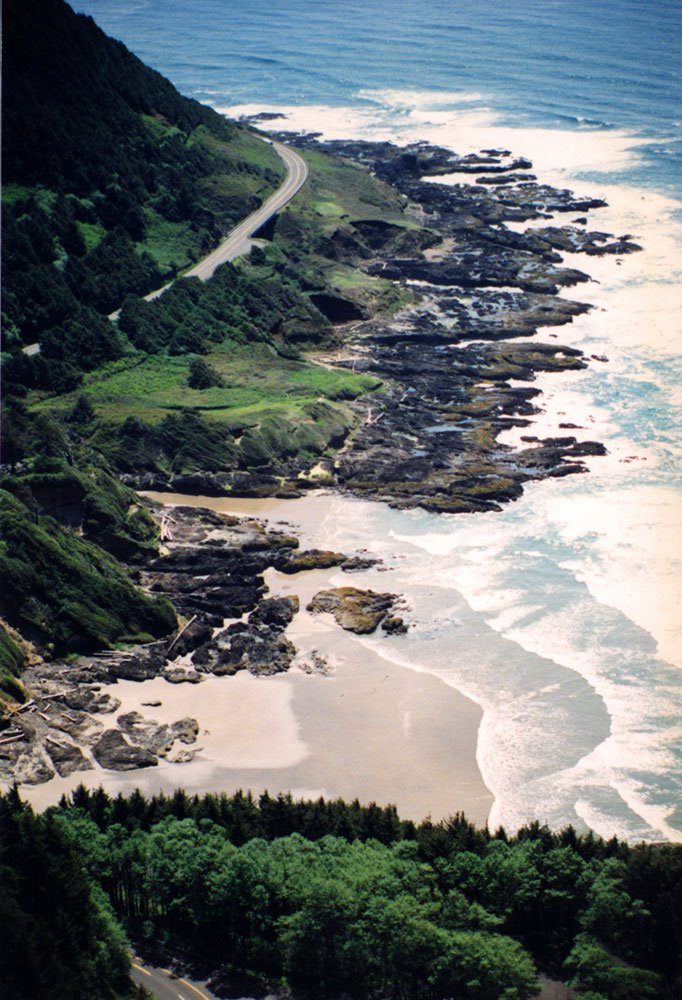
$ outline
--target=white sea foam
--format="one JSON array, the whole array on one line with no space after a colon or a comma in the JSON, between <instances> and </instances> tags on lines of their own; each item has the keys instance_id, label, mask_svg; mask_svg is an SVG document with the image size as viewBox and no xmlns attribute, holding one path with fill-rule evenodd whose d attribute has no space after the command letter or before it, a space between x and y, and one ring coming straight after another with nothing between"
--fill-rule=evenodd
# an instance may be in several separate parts
<instances>
[{"instance_id":1,"label":"white sea foam","mask_svg":"<svg viewBox=\"0 0 682 1000\"><path fill-rule=\"evenodd\" d=\"M578 555L561 563L587 585L593 596L602 603L617 607L656 638L659 654L677 666L682 668L682 508L678 491L659 487L636 486L628 490L622 488L618 494L618 506L614 509L612 498L607 492L580 496L557 496L546 507L549 520Z\"/></svg>"},{"instance_id":2,"label":"white sea foam","mask_svg":"<svg viewBox=\"0 0 682 1000\"><path fill-rule=\"evenodd\" d=\"M264 129L276 130L284 126L295 131L319 132L326 139L355 137L393 140L405 143L422 140L447 146L461 154L478 151L482 148L505 148L532 158L536 170L551 183L567 183L580 171L615 172L638 163L637 149L655 140L635 136L623 130L579 131L572 129L513 128L500 124L494 111L483 103L486 96L474 93L387 90L363 91L359 95L371 102L366 106L289 105L283 106L252 104L232 105L218 110L232 117L255 114L262 111L283 113L287 119L261 123Z\"/></svg>"},{"instance_id":3,"label":"white sea foam","mask_svg":"<svg viewBox=\"0 0 682 1000\"><path fill-rule=\"evenodd\" d=\"M271 108L288 115L263 127L322 132L323 137L389 139L401 143L424 139L463 153L499 146L530 157L540 180L608 200L609 206L590 213L589 228L632 234L645 251L617 259L566 255L566 264L589 272L593 281L561 293L594 306L565 329L539 330L537 340L551 336L610 360L593 362L589 372L540 376L542 415L525 433L606 441L610 456L589 460L591 475L529 486L524 500L502 512L462 519L407 512L377 513L373 505L336 504L321 526L322 540L340 549L350 543L382 554L414 609L408 646L391 645L391 657L411 668L435 673L484 707L477 758L486 782L497 798L489 822L515 826L537 816L557 826L572 820L604 834L646 839L679 838L680 818L674 816L681 693L681 650L679 581L682 577L680 495L671 471L681 446L672 419L662 426L661 415L678 401L679 385L671 375L680 338L679 250L682 241L677 202L651 191L611 183L612 174L637 165L644 140L619 130L517 129L501 126L481 95L387 90L362 92L367 106ZM519 444L522 431L508 431L500 440ZM242 106L229 113L256 113L262 106ZM370 574L364 579L385 587L385 578ZM561 423L579 423L579 429L560 428ZM651 413L652 386L658 394Z\"/></svg>"}]
</instances>

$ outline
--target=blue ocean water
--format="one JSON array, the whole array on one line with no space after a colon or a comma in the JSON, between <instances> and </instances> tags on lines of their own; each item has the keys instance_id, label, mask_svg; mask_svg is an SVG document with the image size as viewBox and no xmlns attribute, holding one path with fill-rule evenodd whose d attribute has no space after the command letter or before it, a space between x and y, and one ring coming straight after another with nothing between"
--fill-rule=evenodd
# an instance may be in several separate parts
<instances>
[{"instance_id":1,"label":"blue ocean water","mask_svg":"<svg viewBox=\"0 0 682 1000\"><path fill-rule=\"evenodd\" d=\"M143 60L169 77L183 93L213 104L373 105L366 92L389 89L478 94L511 124L628 129L657 141L646 152L646 165L640 178L670 192L682 193L682 6L678 0L483 0L279 0L103 0L75 0L75 9L92 15L106 31L124 42Z\"/></svg>"},{"instance_id":2,"label":"blue ocean water","mask_svg":"<svg viewBox=\"0 0 682 1000\"><path fill-rule=\"evenodd\" d=\"M596 228L635 234L645 251L621 261L568 259L595 279L572 294L595 307L559 335L589 354L608 355L610 363L576 374L543 378L543 411L537 430L556 435L562 420L579 423L587 436L607 442L609 458L593 461L590 474L529 487L523 499L501 513L453 519L339 500L318 527L325 547L372 547L393 567L392 588L408 596L416 626L406 641L382 640L396 661L432 672L471 695L484 709L477 758L496 800L491 821L513 826L536 817L558 826L568 822L635 839L682 839L682 488L680 482L682 219L682 4L673 0L431 0L192 0L77 0L75 5L187 93L220 109L282 109L289 119L272 127L306 127L331 135L430 139L462 152L504 142L518 154L530 154L542 179L606 195L610 207L593 217Z\"/></svg>"}]
</instances>

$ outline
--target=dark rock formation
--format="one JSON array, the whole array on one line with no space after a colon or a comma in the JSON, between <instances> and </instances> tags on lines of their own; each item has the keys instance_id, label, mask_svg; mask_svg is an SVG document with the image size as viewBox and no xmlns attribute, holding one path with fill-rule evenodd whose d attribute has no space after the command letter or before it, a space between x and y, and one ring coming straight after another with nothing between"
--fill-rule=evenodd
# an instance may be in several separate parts
<instances>
[{"instance_id":1,"label":"dark rock formation","mask_svg":"<svg viewBox=\"0 0 682 1000\"><path fill-rule=\"evenodd\" d=\"M284 551L277 556L274 565L277 570L286 574L293 574L307 570L316 569L326 569L341 566L347 561L347 555L325 550L312 549L301 552Z\"/></svg>"},{"instance_id":2,"label":"dark rock formation","mask_svg":"<svg viewBox=\"0 0 682 1000\"><path fill-rule=\"evenodd\" d=\"M120 707L120 701L107 693L102 693L95 687L84 687L66 690L63 696L63 702L67 707L77 710L90 713L107 714L112 713Z\"/></svg>"},{"instance_id":3,"label":"dark rock formation","mask_svg":"<svg viewBox=\"0 0 682 1000\"><path fill-rule=\"evenodd\" d=\"M188 623L168 649L168 659L174 660L189 653L212 637L213 629L203 616L198 616L195 620ZM181 591L185 588L189 588L191 582L181 578L177 585Z\"/></svg>"},{"instance_id":4,"label":"dark rock formation","mask_svg":"<svg viewBox=\"0 0 682 1000\"><path fill-rule=\"evenodd\" d=\"M195 742L199 729L197 721L189 717L170 724L159 724L152 720L145 719L140 713L133 711L120 716L117 720L119 728L126 736L133 740L137 747L141 747L156 756L167 756L176 740L186 744L191 744Z\"/></svg>"},{"instance_id":5,"label":"dark rock formation","mask_svg":"<svg viewBox=\"0 0 682 1000\"><path fill-rule=\"evenodd\" d=\"M342 628L360 634L372 633L394 607L397 600L396 595L385 593L377 593L352 587L343 587L318 592L307 606L307 610L316 613L331 613Z\"/></svg>"},{"instance_id":6,"label":"dark rock formation","mask_svg":"<svg viewBox=\"0 0 682 1000\"><path fill-rule=\"evenodd\" d=\"M245 669L254 675L266 676L288 671L296 653L296 647L277 630L264 625L246 625L242 623L235 623L198 649L192 656L192 662L199 669L219 675L231 675Z\"/></svg>"},{"instance_id":7,"label":"dark rock formation","mask_svg":"<svg viewBox=\"0 0 682 1000\"><path fill-rule=\"evenodd\" d=\"M166 661L166 642L149 647L137 647L135 651L119 658L110 658L109 671L111 677L128 680L141 681L155 677L163 667Z\"/></svg>"},{"instance_id":8,"label":"dark rock formation","mask_svg":"<svg viewBox=\"0 0 682 1000\"><path fill-rule=\"evenodd\" d=\"M290 597L268 598L261 601L257 607L249 616L248 621L249 625L264 625L275 631L283 631L291 622L299 609L299 599L295 596Z\"/></svg>"},{"instance_id":9,"label":"dark rock formation","mask_svg":"<svg viewBox=\"0 0 682 1000\"><path fill-rule=\"evenodd\" d=\"M203 679L202 675L193 670L178 666L172 666L168 665L162 671L161 676L168 682L172 684L177 684L186 683L195 684L200 683Z\"/></svg>"},{"instance_id":10,"label":"dark rock formation","mask_svg":"<svg viewBox=\"0 0 682 1000\"><path fill-rule=\"evenodd\" d=\"M74 772L92 769L92 764L87 760L78 746L53 740L48 738L45 742L45 747L59 775L65 777Z\"/></svg>"},{"instance_id":11,"label":"dark rock formation","mask_svg":"<svg viewBox=\"0 0 682 1000\"><path fill-rule=\"evenodd\" d=\"M311 301L322 314L334 324L344 323L354 320L367 319L367 313L350 300L340 296L323 293L313 293L310 297Z\"/></svg>"},{"instance_id":12,"label":"dark rock formation","mask_svg":"<svg viewBox=\"0 0 682 1000\"><path fill-rule=\"evenodd\" d=\"M100 766L108 770L125 771L154 766L158 763L156 756L148 750L138 746L132 746L119 730L111 729L105 731L92 748L93 755Z\"/></svg>"},{"instance_id":13,"label":"dark rock formation","mask_svg":"<svg viewBox=\"0 0 682 1000\"><path fill-rule=\"evenodd\" d=\"M27 748L12 761L11 779L18 783L24 783L32 785L46 782L55 776L54 770L47 764L38 750L31 748Z\"/></svg>"},{"instance_id":14,"label":"dark rock formation","mask_svg":"<svg viewBox=\"0 0 682 1000\"><path fill-rule=\"evenodd\" d=\"M388 615L381 624L381 628L389 634L405 634L408 630L408 626L406 625L401 617L393 615Z\"/></svg>"}]
</instances>

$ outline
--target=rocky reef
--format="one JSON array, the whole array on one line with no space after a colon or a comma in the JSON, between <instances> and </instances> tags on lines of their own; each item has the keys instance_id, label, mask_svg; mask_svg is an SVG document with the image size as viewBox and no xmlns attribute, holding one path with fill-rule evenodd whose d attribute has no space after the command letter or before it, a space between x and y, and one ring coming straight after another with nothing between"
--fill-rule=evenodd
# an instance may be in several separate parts
<instances>
[{"instance_id":1,"label":"rocky reef","mask_svg":"<svg viewBox=\"0 0 682 1000\"><path fill-rule=\"evenodd\" d=\"M353 587L341 587L321 591L315 594L306 609L316 614L325 613L331 614L341 627L357 634L368 634L374 632L380 623L386 631L393 633L406 632L407 628L402 619L393 614L399 601L398 596L390 593L378 593Z\"/></svg>"},{"instance_id":2,"label":"rocky reef","mask_svg":"<svg viewBox=\"0 0 682 1000\"><path fill-rule=\"evenodd\" d=\"M333 141L281 132L277 137L301 148L333 154L393 186L403 198L404 224L373 218L345 218L316 238L314 253L369 277L388 279L403 288L416 303L391 316L368 316L359 282L355 301L349 286L347 307L336 302L334 319L338 348L319 360L381 379L382 390L349 404L356 416L356 427L337 443L336 458L324 457L312 467L305 459L276 456L255 469L176 476L131 476L129 482L137 487L217 495L294 496L321 483L401 507L417 506L452 513L495 509L521 495L525 481L585 472L584 458L605 453L602 444L572 435L527 442L516 449L498 442L501 430L529 427L538 411L539 389L533 384L539 373L581 369L608 359L587 357L549 332L547 343L534 338L538 330L564 326L590 307L562 296L562 290L589 282L588 273L564 264L562 254L624 255L641 249L628 234L615 237L588 226L588 213L605 202L544 185L532 174L530 161L499 148L461 157L446 149L422 143L400 148L388 142Z\"/></svg>"},{"instance_id":3,"label":"rocky reef","mask_svg":"<svg viewBox=\"0 0 682 1000\"><path fill-rule=\"evenodd\" d=\"M300 606L297 596L269 597L263 574L270 567L289 574L334 567L350 573L376 563L365 556L315 550L299 551L299 540L291 533L270 528L255 520L219 514L200 507L175 507L169 512L150 504L151 513L162 526L165 538L158 553L152 553L132 572L145 590L168 598L184 622L176 633L164 639L122 649L109 649L93 655L54 660L34 657L21 678L32 697L0 727L0 781L34 784L97 768L116 771L153 767L162 759L171 763L185 763L197 755L198 720L188 717L164 724L137 711L123 712L113 686L120 680L140 682L159 677L173 684L200 683L206 675L229 676L244 670L256 676L269 676L289 670L298 651L285 634ZM377 624L383 620L386 631L401 631L402 619L389 619L394 603L393 595L376 595L351 588L340 588L338 593L348 592L336 615L345 628L353 613ZM324 673L329 668L323 655L313 654L312 663L301 666L309 672ZM351 594L361 595L354 603Z\"/></svg>"},{"instance_id":4,"label":"rocky reef","mask_svg":"<svg viewBox=\"0 0 682 1000\"><path fill-rule=\"evenodd\" d=\"M456 513L495 509L521 495L525 481L587 471L583 458L606 453L600 442L579 440L573 435L541 440L529 436L522 449L499 444L498 434L512 427L528 427L537 411L538 389L532 385L538 373L580 369L605 358L587 358L576 348L556 342L521 341L543 328L565 325L589 307L559 296L561 289L589 281L587 273L562 265L561 253L624 254L640 250L628 234L617 238L586 228L586 217L575 218L567 226L551 225L519 231L515 223L589 211L605 203L538 183L527 160L512 157L508 150L487 150L476 156L460 157L445 149L422 144L402 148L386 143L336 141L320 144L316 138L287 136L288 140L307 148L323 148L369 169L405 195L406 212L423 226L419 233L376 221L345 223L327 240L325 252L368 273L402 283L419 297L419 303L388 320L374 319L348 325L334 363L379 377L385 389L373 399L354 403L360 422L333 465L334 482L348 491L403 507L419 506L436 511Z\"/></svg>"}]
</instances>

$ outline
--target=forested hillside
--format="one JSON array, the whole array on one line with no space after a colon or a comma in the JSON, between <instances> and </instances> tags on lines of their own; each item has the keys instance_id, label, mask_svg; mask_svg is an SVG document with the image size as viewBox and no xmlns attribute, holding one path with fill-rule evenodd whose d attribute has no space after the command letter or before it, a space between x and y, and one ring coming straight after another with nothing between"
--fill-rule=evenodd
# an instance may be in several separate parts
<instances>
[{"instance_id":1,"label":"forested hillside","mask_svg":"<svg viewBox=\"0 0 682 1000\"><path fill-rule=\"evenodd\" d=\"M302 290L297 272L268 265L262 251L239 269L226 264L211 282L183 279L161 300L149 304L140 297L209 251L236 222L249 214L283 180L284 167L273 147L248 130L189 99L62 0L3 0L2 474L5 492L0 507L0 566L5 582L0 615L47 655L168 633L175 620L170 606L142 597L118 559L130 564L149 556L158 544L158 530L132 493L114 478L118 472L242 468L268 460L271 440L286 426L301 432L282 436L312 456L349 428L350 417L334 400L349 399L377 383L373 379L312 369L296 357L288 339L318 337L329 325ZM8 698L23 697L18 680L25 656L3 631L0 690ZM123 305L120 324L108 316ZM238 456L235 439L244 439Z\"/></svg>"},{"instance_id":2,"label":"forested hillside","mask_svg":"<svg viewBox=\"0 0 682 1000\"><path fill-rule=\"evenodd\" d=\"M120 1000L137 995L129 980L128 942L106 896L83 865L80 847L68 827L55 815L35 816L29 809L23 808L14 793L0 799L0 931L2 943L0 950L0 984L2 995L10 1000L45 1000L58 997L62 1000Z\"/></svg>"},{"instance_id":3,"label":"forested hillside","mask_svg":"<svg viewBox=\"0 0 682 1000\"><path fill-rule=\"evenodd\" d=\"M97 316L116 310L127 293L145 293L209 250L234 223L252 211L283 177L282 163L272 148L210 109L181 96L166 79L145 66L120 43L107 37L89 17L75 15L63 0L3 0L3 202L4 212L3 297L5 349L21 343L40 342L45 357L53 360L26 381L59 389L75 382L78 372L120 355L124 347L111 324Z\"/></svg>"}]
</instances>

